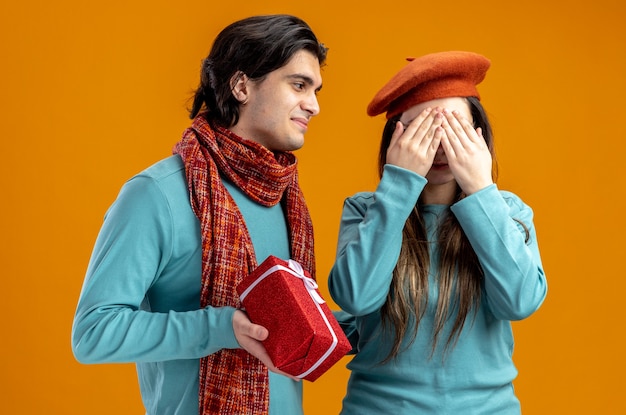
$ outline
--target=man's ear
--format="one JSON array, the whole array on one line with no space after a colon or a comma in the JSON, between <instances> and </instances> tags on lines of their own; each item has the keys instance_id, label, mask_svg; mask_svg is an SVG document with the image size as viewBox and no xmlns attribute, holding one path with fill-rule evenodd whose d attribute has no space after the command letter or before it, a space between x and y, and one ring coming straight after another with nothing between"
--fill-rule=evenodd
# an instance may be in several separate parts
<instances>
[{"instance_id":1,"label":"man's ear","mask_svg":"<svg viewBox=\"0 0 626 415\"><path fill-rule=\"evenodd\" d=\"M237 71L231 78L230 82L231 90L233 95L242 105L246 104L249 98L249 94L248 83L249 79L246 74L241 71Z\"/></svg>"}]
</instances>

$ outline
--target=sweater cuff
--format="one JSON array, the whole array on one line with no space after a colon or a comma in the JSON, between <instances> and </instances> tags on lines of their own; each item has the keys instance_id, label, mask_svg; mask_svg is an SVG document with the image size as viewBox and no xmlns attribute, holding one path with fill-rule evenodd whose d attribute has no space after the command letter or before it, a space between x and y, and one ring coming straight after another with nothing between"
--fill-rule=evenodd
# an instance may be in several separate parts
<instances>
[{"instance_id":1,"label":"sweater cuff","mask_svg":"<svg viewBox=\"0 0 626 415\"><path fill-rule=\"evenodd\" d=\"M221 343L219 348L233 349L240 348L240 346L236 338L233 327L233 318L236 308L224 306L225 307L207 307L206 310L209 314L210 317L209 330L215 330Z\"/></svg>"},{"instance_id":2,"label":"sweater cuff","mask_svg":"<svg viewBox=\"0 0 626 415\"><path fill-rule=\"evenodd\" d=\"M385 164L383 174L376 193L379 193L392 201L396 201L402 205L407 205L412 208L416 203L427 182L426 178L410 170L393 165ZM403 201L409 203L401 203Z\"/></svg>"},{"instance_id":3,"label":"sweater cuff","mask_svg":"<svg viewBox=\"0 0 626 415\"><path fill-rule=\"evenodd\" d=\"M504 217L508 217L509 207L495 184L491 185L473 194L468 196L451 206L452 211L465 229L468 226L474 226L476 231L484 230L485 223L482 223L483 219L489 222L489 217L493 217L496 212L500 212ZM479 215L478 212L491 212L490 215Z\"/></svg>"}]
</instances>

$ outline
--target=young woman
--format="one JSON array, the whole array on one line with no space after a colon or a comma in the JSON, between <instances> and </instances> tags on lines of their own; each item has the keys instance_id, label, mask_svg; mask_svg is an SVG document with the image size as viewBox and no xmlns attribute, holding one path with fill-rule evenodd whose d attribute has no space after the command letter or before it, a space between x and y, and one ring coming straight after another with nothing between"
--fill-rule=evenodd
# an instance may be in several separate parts
<instances>
[{"instance_id":1,"label":"young woman","mask_svg":"<svg viewBox=\"0 0 626 415\"><path fill-rule=\"evenodd\" d=\"M341 414L519 414L521 409L511 384L518 373L512 361L513 343L511 321L526 318L539 308L545 297L547 288L538 248L531 209L515 194L499 190L494 183L495 169L492 131L475 86L483 80L490 63L484 56L468 52L444 52L424 56L411 61L380 90L368 107L368 115L386 114L388 121L383 132L379 161L381 180L375 192L359 193L346 200L342 217L336 261L330 273L329 287L332 297L341 308L355 317L358 336L356 355L348 365L351 374Z\"/></svg>"}]
</instances>

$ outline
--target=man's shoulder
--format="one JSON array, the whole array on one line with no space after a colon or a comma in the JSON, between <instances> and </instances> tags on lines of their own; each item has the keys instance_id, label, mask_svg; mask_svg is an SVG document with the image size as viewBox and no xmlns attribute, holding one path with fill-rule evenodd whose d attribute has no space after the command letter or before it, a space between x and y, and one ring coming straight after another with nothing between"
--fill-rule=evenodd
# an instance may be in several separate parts
<instances>
[{"instance_id":1,"label":"man's shoulder","mask_svg":"<svg viewBox=\"0 0 626 415\"><path fill-rule=\"evenodd\" d=\"M184 174L184 165L179 155L172 155L153 164L136 175L135 177L145 177L150 178L158 182L166 180L174 176L179 177Z\"/></svg>"},{"instance_id":2,"label":"man's shoulder","mask_svg":"<svg viewBox=\"0 0 626 415\"><path fill-rule=\"evenodd\" d=\"M189 194L184 165L179 155L170 156L155 163L129 179L122 187L115 204L119 206L124 206L128 209L138 209L145 212L150 210L179 219L194 215L190 209ZM181 213L190 213L187 216Z\"/></svg>"},{"instance_id":3,"label":"man's shoulder","mask_svg":"<svg viewBox=\"0 0 626 415\"><path fill-rule=\"evenodd\" d=\"M187 184L184 164L178 155L172 155L157 162L131 177L123 186L123 191L134 195L141 198L151 197L156 198L164 197L170 200L175 200L181 198L184 200L188 199L187 192Z\"/></svg>"}]
</instances>

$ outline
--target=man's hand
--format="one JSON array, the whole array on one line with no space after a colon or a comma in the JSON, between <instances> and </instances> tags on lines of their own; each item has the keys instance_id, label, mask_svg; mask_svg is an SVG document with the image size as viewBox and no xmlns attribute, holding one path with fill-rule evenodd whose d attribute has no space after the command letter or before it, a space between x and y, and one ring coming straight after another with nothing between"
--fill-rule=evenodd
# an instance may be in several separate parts
<instances>
[{"instance_id":1,"label":"man's hand","mask_svg":"<svg viewBox=\"0 0 626 415\"><path fill-rule=\"evenodd\" d=\"M240 310L236 310L233 317L233 329L237 340L240 346L249 353L258 359L267 366L270 371L289 377L294 380L301 380L277 369L272 362L262 342L268 337L269 333L265 327L252 323L245 312Z\"/></svg>"}]
</instances>

